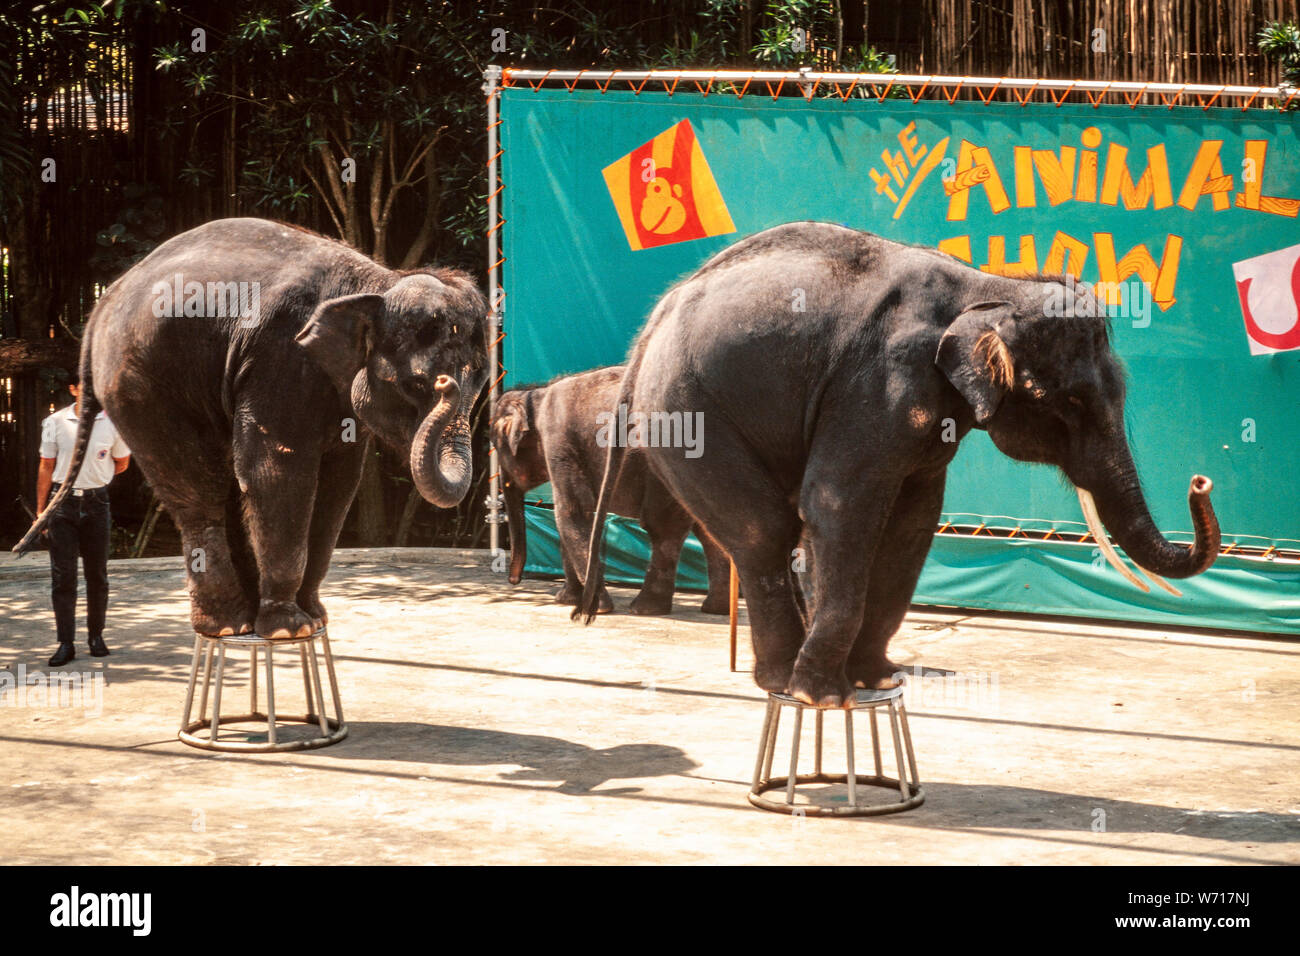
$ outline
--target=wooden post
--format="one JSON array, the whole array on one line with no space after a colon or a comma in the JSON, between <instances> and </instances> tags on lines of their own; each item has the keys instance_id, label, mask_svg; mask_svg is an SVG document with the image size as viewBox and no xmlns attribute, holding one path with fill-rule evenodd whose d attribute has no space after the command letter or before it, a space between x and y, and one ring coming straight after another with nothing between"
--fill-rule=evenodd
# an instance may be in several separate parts
<instances>
[{"instance_id":1,"label":"wooden post","mask_svg":"<svg viewBox=\"0 0 1300 956\"><path fill-rule=\"evenodd\" d=\"M737 649L738 614L739 581L736 567L733 560L730 564L729 589L730 654L730 668L733 673L736 669Z\"/></svg>"}]
</instances>

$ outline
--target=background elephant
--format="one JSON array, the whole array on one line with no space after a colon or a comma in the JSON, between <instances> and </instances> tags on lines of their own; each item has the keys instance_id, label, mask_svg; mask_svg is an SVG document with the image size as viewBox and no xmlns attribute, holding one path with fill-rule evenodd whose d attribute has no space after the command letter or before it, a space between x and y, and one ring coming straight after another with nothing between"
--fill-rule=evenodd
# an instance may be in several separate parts
<instances>
[{"instance_id":1,"label":"background elephant","mask_svg":"<svg viewBox=\"0 0 1300 956\"><path fill-rule=\"evenodd\" d=\"M1220 538L1205 477L1193 477L1189 497L1196 542L1190 547L1169 543L1156 528L1142 494L1124 429L1124 374L1109 341L1109 322L1089 288L1065 277L1009 278L986 274L936 250L908 246L828 223L794 223L763 231L720 252L663 297L634 345L619 398L635 410L662 409L704 413L706 454L692 459L671 448L640 448L651 469L733 557L748 599L758 685L822 707L842 706L858 686L877 686L895 671L885 651L909 604L940 515L947 467L970 428L984 428L999 449L1017 460L1054 464L1079 488L1087 515L1093 499L1101 520L1137 564L1159 575L1182 578L1204 571L1217 556ZM811 553L807 626L796 609L789 556L803 533ZM598 536L624 447L610 448L593 534ZM600 577L592 558L581 610L590 618ZM805 311L791 310L795 290L802 290Z\"/></svg>"},{"instance_id":2,"label":"background elephant","mask_svg":"<svg viewBox=\"0 0 1300 956\"><path fill-rule=\"evenodd\" d=\"M423 496L438 507L452 507L465 496L471 477L469 413L486 379L485 300L468 276L448 269L399 273L379 265L344 244L286 224L247 218L213 221L169 240L122 276L100 298L84 331L80 369L83 390L78 440L70 475L79 469L93 417L102 406L122 434L154 490L181 530L194 630L211 635L249 632L271 637L308 634L328 619L317 592L360 478L369 437L354 418L387 445L409 456L412 478ZM25 550L73 483L71 475L17 550Z\"/></svg>"},{"instance_id":3,"label":"background elephant","mask_svg":"<svg viewBox=\"0 0 1300 956\"><path fill-rule=\"evenodd\" d=\"M607 451L597 443L598 416L615 408L625 367L614 366L563 377L545 386L525 386L510 390L499 398L491 424L491 439L498 452L510 530L511 556L509 580L518 584L526 559L527 540L523 506L524 492L551 481L566 582L556 596L558 604L577 604L582 592L582 571L586 566L594 512ZM608 511L642 521L653 548L643 587L629 608L636 614L655 615L670 614L680 552L693 520L649 470L639 453L624 459L620 480L609 501ZM698 524L694 526L708 562L709 589L701 610L712 615L728 613L729 560ZM602 585L598 606L601 611L612 610L612 602Z\"/></svg>"}]
</instances>

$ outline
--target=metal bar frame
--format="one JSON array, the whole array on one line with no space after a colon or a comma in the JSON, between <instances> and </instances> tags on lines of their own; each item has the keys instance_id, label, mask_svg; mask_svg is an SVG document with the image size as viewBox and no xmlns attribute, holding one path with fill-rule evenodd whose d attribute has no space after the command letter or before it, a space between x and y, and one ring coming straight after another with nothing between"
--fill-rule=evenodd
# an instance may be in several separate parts
<instances>
[{"instance_id":1,"label":"metal bar frame","mask_svg":"<svg viewBox=\"0 0 1300 956\"><path fill-rule=\"evenodd\" d=\"M1058 108L1073 94L1082 94L1085 102L1097 108L1106 94L1119 94L1131 109L1145 96L1159 97L1163 106L1172 110L1186 96L1199 98L1195 108L1207 110L1222 98L1244 100L1243 111L1262 99L1282 102L1284 106L1300 96L1300 89L1283 85L1271 87L1179 83L897 74L816 72L807 67L794 71L688 70L555 70L521 69L491 65L484 70L482 87L487 106L487 274L490 316L489 367L492 375L488 399L488 414L491 419L501 393L500 350L504 327L504 293L501 281L500 195L504 188L500 175L500 91L525 84L534 90L557 84L571 92L580 85L605 93L615 81L629 83L629 89L639 96L649 82L662 82L665 95L673 96L682 81L693 85L689 88L707 96L715 82L745 83L736 96L745 96L752 82L760 81L775 100L785 83L794 83L808 101L820 85L850 84L848 92L839 96L844 101L858 85L885 88L873 96L882 101L895 87L905 88L914 103L934 87L952 102L963 87L989 91L979 97L987 105L997 90L1018 91L1013 98L1023 107L1037 90L1046 92ZM504 520L498 455L490 445L488 514L490 555L495 559L500 549L500 523Z\"/></svg>"},{"instance_id":2,"label":"metal bar frame","mask_svg":"<svg viewBox=\"0 0 1300 956\"><path fill-rule=\"evenodd\" d=\"M504 326L504 305L501 285L499 247L500 216L499 195L499 139L497 130L499 125L499 95L503 71L500 66L489 66L484 72L483 90L487 103L488 184L487 195L487 211L489 324L489 368L491 377L488 400L488 414L491 421L501 392L501 377L496 373L500 362L500 343ZM490 558L495 561L500 549L500 523L502 516L500 466L495 447L489 443L489 497L488 506Z\"/></svg>"},{"instance_id":3,"label":"metal bar frame","mask_svg":"<svg viewBox=\"0 0 1300 956\"><path fill-rule=\"evenodd\" d=\"M613 82L641 83L633 90L639 93L646 83L673 83L672 90L680 83L750 82L757 81L769 84L795 83L809 97L811 89L822 84L843 84L914 88L944 87L988 89L990 100L995 89L1060 92L1059 106L1068 93L1123 94L1135 104L1138 96L1213 96L1217 100L1223 98L1244 98L1249 102L1259 98L1290 99L1297 95L1297 90L1288 86L1266 87L1184 83L899 74L817 72L807 68L794 71L692 70L545 70L505 68L494 66L485 70L485 78L494 90L526 82L535 90L549 84L563 84L570 92L581 84L605 92ZM696 87L697 92L706 92L709 87Z\"/></svg>"}]
</instances>

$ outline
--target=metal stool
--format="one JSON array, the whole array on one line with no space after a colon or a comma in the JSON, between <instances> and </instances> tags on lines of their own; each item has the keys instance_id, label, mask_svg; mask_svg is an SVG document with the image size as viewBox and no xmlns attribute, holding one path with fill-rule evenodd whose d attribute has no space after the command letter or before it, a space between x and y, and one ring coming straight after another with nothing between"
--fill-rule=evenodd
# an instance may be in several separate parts
<instances>
[{"instance_id":1,"label":"metal stool","mask_svg":"<svg viewBox=\"0 0 1300 956\"><path fill-rule=\"evenodd\" d=\"M181 741L201 749L236 752L283 752L323 747L344 739L347 735L327 631L323 626L310 636L270 639L254 634L218 637L196 634L192 663L183 717L178 735ZM276 648L297 645L301 662L306 704L304 716L276 715L272 651ZM223 717L221 709L227 647L250 649L249 675L250 713ZM220 726L248 722L264 722L266 740L219 740ZM318 638L323 648L334 709L334 718L326 716L316 649ZM277 740L277 721L319 727L319 735ZM258 649L265 649L266 713L258 711ZM201 656L204 660L199 719L190 720ZM206 716L214 656L217 660L211 719ZM205 737L198 736L196 732L205 728L209 731Z\"/></svg>"},{"instance_id":2,"label":"metal stool","mask_svg":"<svg viewBox=\"0 0 1300 956\"><path fill-rule=\"evenodd\" d=\"M786 694L769 693L765 719L751 790L748 795L749 802L758 808L791 814L838 816L863 816L895 813L920 806L924 801L902 698L902 685L884 690L858 690L852 708L844 710L847 774L822 773L823 721L826 711L810 707ZM849 803L845 806L794 805L795 785L813 783L846 783ZM869 776L855 774L855 751L853 729L853 712L864 709L869 712L875 773ZM771 772L782 707L792 707L795 711L788 776L772 778ZM883 776L881 749L875 711L883 705L888 706L898 778ZM811 708L815 715L815 768L812 774L797 774L803 711ZM898 789L900 800L892 803L863 805L858 802L858 786ZM785 802L780 802L763 796L767 791L785 788Z\"/></svg>"}]
</instances>

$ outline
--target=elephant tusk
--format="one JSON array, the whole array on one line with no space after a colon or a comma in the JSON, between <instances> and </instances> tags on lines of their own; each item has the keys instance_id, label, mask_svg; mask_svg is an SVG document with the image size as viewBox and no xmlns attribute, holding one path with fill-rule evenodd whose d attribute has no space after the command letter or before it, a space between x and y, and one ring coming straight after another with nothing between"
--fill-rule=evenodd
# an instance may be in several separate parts
<instances>
[{"instance_id":1,"label":"elephant tusk","mask_svg":"<svg viewBox=\"0 0 1300 956\"><path fill-rule=\"evenodd\" d=\"M1150 593L1150 587L1133 573L1121 560L1110 543L1097 511L1093 496L1085 489L1076 487L1082 511L1089 530L1107 561L1132 584L1145 593Z\"/></svg>"},{"instance_id":2,"label":"elephant tusk","mask_svg":"<svg viewBox=\"0 0 1300 956\"><path fill-rule=\"evenodd\" d=\"M1183 593L1159 575L1135 563L1138 573L1148 578L1154 583L1175 597L1182 597Z\"/></svg>"}]
</instances>

